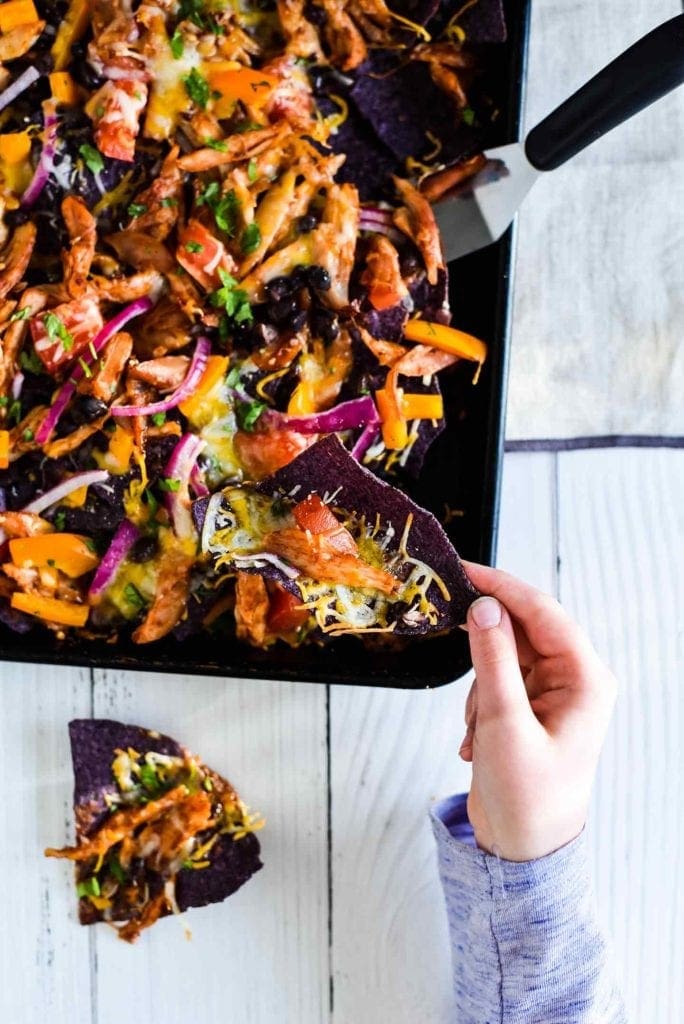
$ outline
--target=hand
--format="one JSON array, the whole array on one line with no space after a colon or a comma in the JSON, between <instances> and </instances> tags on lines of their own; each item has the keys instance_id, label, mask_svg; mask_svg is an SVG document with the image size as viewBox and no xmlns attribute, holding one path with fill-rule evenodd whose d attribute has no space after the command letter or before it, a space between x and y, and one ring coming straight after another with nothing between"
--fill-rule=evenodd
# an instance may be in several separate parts
<instances>
[{"instance_id":1,"label":"hand","mask_svg":"<svg viewBox=\"0 0 684 1024\"><path fill-rule=\"evenodd\" d=\"M476 677L466 704L466 733L459 755L473 766L472 786L468 800L468 813L478 846L507 860L526 861L545 856L577 837L585 824L594 775L616 695L616 683L587 638L556 601L504 572L470 563L464 563L470 580L484 595L469 608L466 625Z\"/></svg>"}]
</instances>

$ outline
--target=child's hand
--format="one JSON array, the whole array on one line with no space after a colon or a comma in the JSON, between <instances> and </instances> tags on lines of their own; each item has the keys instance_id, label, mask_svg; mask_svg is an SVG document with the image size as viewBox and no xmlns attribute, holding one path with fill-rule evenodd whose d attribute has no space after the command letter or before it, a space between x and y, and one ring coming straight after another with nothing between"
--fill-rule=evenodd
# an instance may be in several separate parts
<instances>
[{"instance_id":1,"label":"child's hand","mask_svg":"<svg viewBox=\"0 0 684 1024\"><path fill-rule=\"evenodd\" d=\"M469 578L482 593L494 596L479 598L468 611L467 625L476 676L466 706L467 732L459 753L474 766L472 784L467 811L479 846L508 860L525 861L545 856L578 836L585 823L595 770L616 695L616 683L585 635L556 601L504 572L465 562Z\"/></svg>"}]
</instances>

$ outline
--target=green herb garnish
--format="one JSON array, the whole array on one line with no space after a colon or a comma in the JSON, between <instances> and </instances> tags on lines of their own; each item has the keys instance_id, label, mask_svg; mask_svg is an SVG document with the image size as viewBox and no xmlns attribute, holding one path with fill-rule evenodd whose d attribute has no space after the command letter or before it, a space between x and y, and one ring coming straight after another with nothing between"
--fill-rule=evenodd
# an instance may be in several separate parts
<instances>
[{"instance_id":1,"label":"green herb garnish","mask_svg":"<svg viewBox=\"0 0 684 1024\"><path fill-rule=\"evenodd\" d=\"M155 517L159 507L159 503L157 499L150 489L151 488L145 488L144 495L145 499L151 519Z\"/></svg>"},{"instance_id":2,"label":"green herb garnish","mask_svg":"<svg viewBox=\"0 0 684 1024\"><path fill-rule=\"evenodd\" d=\"M66 523L66 512L63 510L58 510L55 514L54 519L54 523L56 530L60 531L64 530Z\"/></svg>"},{"instance_id":3,"label":"green herb garnish","mask_svg":"<svg viewBox=\"0 0 684 1024\"><path fill-rule=\"evenodd\" d=\"M21 351L19 361L22 369L35 374L39 374L43 373L43 364L33 349L26 351Z\"/></svg>"},{"instance_id":4,"label":"green herb garnish","mask_svg":"<svg viewBox=\"0 0 684 1024\"><path fill-rule=\"evenodd\" d=\"M104 160L102 154L92 145L85 143L79 147L79 153L89 170L94 174L100 173L104 168Z\"/></svg>"},{"instance_id":5,"label":"green herb garnish","mask_svg":"<svg viewBox=\"0 0 684 1024\"><path fill-rule=\"evenodd\" d=\"M198 197L197 205L208 205L214 216L218 228L233 238L237 225L237 219L241 203L233 189L222 196L219 183L215 181L210 183Z\"/></svg>"},{"instance_id":6,"label":"green herb garnish","mask_svg":"<svg viewBox=\"0 0 684 1024\"><path fill-rule=\"evenodd\" d=\"M204 248L202 244L194 241L190 241L186 243L184 247L187 252L196 254L202 252Z\"/></svg>"},{"instance_id":7,"label":"green herb garnish","mask_svg":"<svg viewBox=\"0 0 684 1024\"><path fill-rule=\"evenodd\" d=\"M8 412L8 418L11 423L18 424L22 415L22 409L20 400L16 399L10 404Z\"/></svg>"},{"instance_id":8,"label":"green herb garnish","mask_svg":"<svg viewBox=\"0 0 684 1024\"><path fill-rule=\"evenodd\" d=\"M96 876L93 876L77 884L77 893L79 897L87 897L92 896L99 897L101 894L100 884Z\"/></svg>"},{"instance_id":9,"label":"green herb garnish","mask_svg":"<svg viewBox=\"0 0 684 1024\"><path fill-rule=\"evenodd\" d=\"M159 412L151 415L151 420L154 426L161 427L165 423L166 419L166 412Z\"/></svg>"},{"instance_id":10,"label":"green herb garnish","mask_svg":"<svg viewBox=\"0 0 684 1024\"><path fill-rule=\"evenodd\" d=\"M188 75L183 76L182 80L189 98L201 109L206 109L210 96L210 91L209 86L206 80L195 67L193 68Z\"/></svg>"},{"instance_id":11,"label":"green herb garnish","mask_svg":"<svg viewBox=\"0 0 684 1024\"><path fill-rule=\"evenodd\" d=\"M248 164L247 172L248 178L250 182L255 182L258 177L258 169L256 160L253 157Z\"/></svg>"},{"instance_id":12,"label":"green herb garnish","mask_svg":"<svg viewBox=\"0 0 684 1024\"><path fill-rule=\"evenodd\" d=\"M253 321L253 312L247 294L244 290L237 287L237 281L224 268L218 268L218 273L223 286L211 293L209 298L213 307L224 311L227 319L238 324Z\"/></svg>"},{"instance_id":13,"label":"green herb garnish","mask_svg":"<svg viewBox=\"0 0 684 1024\"><path fill-rule=\"evenodd\" d=\"M183 56L184 48L184 44L183 37L178 27L176 28L170 41L170 48L174 59L179 59Z\"/></svg>"},{"instance_id":14,"label":"green herb garnish","mask_svg":"<svg viewBox=\"0 0 684 1024\"><path fill-rule=\"evenodd\" d=\"M461 112L462 119L465 124L469 126L472 126L475 120L475 113L473 109L469 107L465 107Z\"/></svg>"},{"instance_id":15,"label":"green herb garnish","mask_svg":"<svg viewBox=\"0 0 684 1024\"><path fill-rule=\"evenodd\" d=\"M258 249L261 242L261 233L257 223L253 220L245 229L242 236L240 245L243 254L248 255Z\"/></svg>"},{"instance_id":16,"label":"green herb garnish","mask_svg":"<svg viewBox=\"0 0 684 1024\"><path fill-rule=\"evenodd\" d=\"M220 140L216 139L206 138L204 141L204 145L212 149L222 152L226 152L228 148L227 144L224 140Z\"/></svg>"},{"instance_id":17,"label":"green herb garnish","mask_svg":"<svg viewBox=\"0 0 684 1024\"><path fill-rule=\"evenodd\" d=\"M23 320L28 318L31 314L31 308L27 306L17 310L15 310L10 317L10 323Z\"/></svg>"},{"instance_id":18,"label":"green herb garnish","mask_svg":"<svg viewBox=\"0 0 684 1024\"><path fill-rule=\"evenodd\" d=\"M165 492L178 492L180 488L180 480L175 478L163 477L158 482L159 489Z\"/></svg>"},{"instance_id":19,"label":"green herb garnish","mask_svg":"<svg viewBox=\"0 0 684 1024\"><path fill-rule=\"evenodd\" d=\"M174 197L165 197L161 199L161 206L169 208L172 207L176 207L178 204L178 200Z\"/></svg>"},{"instance_id":20,"label":"green herb garnish","mask_svg":"<svg viewBox=\"0 0 684 1024\"><path fill-rule=\"evenodd\" d=\"M124 587L123 595L126 601L131 605L138 610L142 609L145 605L146 602L134 584L130 583Z\"/></svg>"},{"instance_id":21,"label":"green herb garnish","mask_svg":"<svg viewBox=\"0 0 684 1024\"><path fill-rule=\"evenodd\" d=\"M63 349L67 352L70 351L74 343L73 335L69 332L62 320L54 312L49 312L44 315L43 322L49 338L52 342L60 341Z\"/></svg>"},{"instance_id":22,"label":"green herb garnish","mask_svg":"<svg viewBox=\"0 0 684 1024\"><path fill-rule=\"evenodd\" d=\"M267 407L266 403L258 401L249 402L237 401L235 407L235 414L238 425L241 429L247 432L253 432L260 417Z\"/></svg>"},{"instance_id":23,"label":"green herb garnish","mask_svg":"<svg viewBox=\"0 0 684 1024\"><path fill-rule=\"evenodd\" d=\"M226 376L226 385L230 388L235 388L240 382L240 365L234 365Z\"/></svg>"},{"instance_id":24,"label":"green herb garnish","mask_svg":"<svg viewBox=\"0 0 684 1024\"><path fill-rule=\"evenodd\" d=\"M129 216L134 218L142 215L147 212L147 205L133 202L128 205L127 212Z\"/></svg>"},{"instance_id":25,"label":"green herb garnish","mask_svg":"<svg viewBox=\"0 0 684 1024\"><path fill-rule=\"evenodd\" d=\"M140 768L139 776L142 784L146 791L153 797L160 795L162 788L160 781L153 766L144 763Z\"/></svg>"},{"instance_id":26,"label":"green herb garnish","mask_svg":"<svg viewBox=\"0 0 684 1024\"><path fill-rule=\"evenodd\" d=\"M111 874L119 884L123 884L127 881L127 877L118 858L114 854L108 862L108 867Z\"/></svg>"},{"instance_id":27,"label":"green herb garnish","mask_svg":"<svg viewBox=\"0 0 684 1024\"><path fill-rule=\"evenodd\" d=\"M30 442L34 440L34 433L29 427L23 431L22 437L25 442Z\"/></svg>"}]
</instances>

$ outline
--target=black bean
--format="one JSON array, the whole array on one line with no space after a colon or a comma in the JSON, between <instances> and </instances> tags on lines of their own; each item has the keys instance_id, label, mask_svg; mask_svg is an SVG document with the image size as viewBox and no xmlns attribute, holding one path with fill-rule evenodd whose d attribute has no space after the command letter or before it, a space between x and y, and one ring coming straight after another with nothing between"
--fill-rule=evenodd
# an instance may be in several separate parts
<instances>
[{"instance_id":1,"label":"black bean","mask_svg":"<svg viewBox=\"0 0 684 1024\"><path fill-rule=\"evenodd\" d=\"M292 331L297 332L301 330L304 326L306 324L308 315L306 310L299 310L294 314L292 315L287 325Z\"/></svg>"},{"instance_id":2,"label":"black bean","mask_svg":"<svg viewBox=\"0 0 684 1024\"><path fill-rule=\"evenodd\" d=\"M72 419L78 424L82 424L89 423L105 414L107 410L107 405L103 402L95 397L86 395L87 396L79 396L72 406Z\"/></svg>"},{"instance_id":3,"label":"black bean","mask_svg":"<svg viewBox=\"0 0 684 1024\"><path fill-rule=\"evenodd\" d=\"M329 273L324 267L315 264L307 268L306 275L306 281L309 286L319 291L326 291L330 289L331 285L331 279Z\"/></svg>"},{"instance_id":4,"label":"black bean","mask_svg":"<svg viewBox=\"0 0 684 1024\"><path fill-rule=\"evenodd\" d=\"M307 286L308 283L307 278L308 267L303 265L295 268L290 278L293 286L293 290L299 290Z\"/></svg>"},{"instance_id":5,"label":"black bean","mask_svg":"<svg viewBox=\"0 0 684 1024\"><path fill-rule=\"evenodd\" d=\"M274 323L280 325L288 324L299 311L299 306L296 298L284 298L278 302L270 303L267 307L266 311L269 319Z\"/></svg>"},{"instance_id":6,"label":"black bean","mask_svg":"<svg viewBox=\"0 0 684 1024\"><path fill-rule=\"evenodd\" d=\"M329 343L333 341L338 337L340 330L338 318L335 313L330 310L322 308L319 308L312 311L310 318L310 325L312 333L316 336L320 337L324 342Z\"/></svg>"},{"instance_id":7,"label":"black bean","mask_svg":"<svg viewBox=\"0 0 684 1024\"><path fill-rule=\"evenodd\" d=\"M152 535L139 537L135 542L131 550L129 557L134 563L141 563L146 562L154 558L159 550L159 546L157 538Z\"/></svg>"},{"instance_id":8,"label":"black bean","mask_svg":"<svg viewBox=\"0 0 684 1024\"><path fill-rule=\"evenodd\" d=\"M317 4L309 2L305 6L303 12L306 19L313 24L319 27L321 27L325 25L327 21L327 14L325 10Z\"/></svg>"},{"instance_id":9,"label":"black bean","mask_svg":"<svg viewBox=\"0 0 684 1024\"><path fill-rule=\"evenodd\" d=\"M299 234L305 234L314 230L318 223L318 218L313 214L309 213L298 218L296 225L296 229Z\"/></svg>"},{"instance_id":10,"label":"black bean","mask_svg":"<svg viewBox=\"0 0 684 1024\"><path fill-rule=\"evenodd\" d=\"M279 276L266 283L264 287L269 298L278 301L285 298L290 295L296 290L296 286L290 277L283 276Z\"/></svg>"},{"instance_id":11,"label":"black bean","mask_svg":"<svg viewBox=\"0 0 684 1024\"><path fill-rule=\"evenodd\" d=\"M402 277L409 277L417 272L421 265L418 256L414 253L410 252L400 258L400 268Z\"/></svg>"}]
</instances>

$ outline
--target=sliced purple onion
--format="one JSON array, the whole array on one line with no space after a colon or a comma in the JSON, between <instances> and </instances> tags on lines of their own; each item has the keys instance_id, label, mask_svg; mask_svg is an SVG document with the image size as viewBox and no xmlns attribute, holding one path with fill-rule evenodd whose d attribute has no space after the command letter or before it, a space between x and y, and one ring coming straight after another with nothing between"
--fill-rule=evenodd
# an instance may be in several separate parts
<instances>
[{"instance_id":1,"label":"sliced purple onion","mask_svg":"<svg viewBox=\"0 0 684 1024\"><path fill-rule=\"evenodd\" d=\"M24 374L19 370L14 376L12 381L11 388L12 397L15 401L19 399L25 379Z\"/></svg>"},{"instance_id":2,"label":"sliced purple onion","mask_svg":"<svg viewBox=\"0 0 684 1024\"><path fill-rule=\"evenodd\" d=\"M59 122L56 112L56 101L47 101L44 107L45 112L44 125L44 136L43 147L31 181L22 196L20 203L22 208L27 209L34 205L46 185L53 168L53 162L57 147L58 137L57 131Z\"/></svg>"},{"instance_id":3,"label":"sliced purple onion","mask_svg":"<svg viewBox=\"0 0 684 1024\"><path fill-rule=\"evenodd\" d=\"M189 485L194 465L205 444L204 440L192 434L185 434L177 443L164 470L166 478L179 482L176 491L168 491L165 495L165 504L170 516L176 535L182 540L196 540L197 535L192 514L192 505L189 493Z\"/></svg>"},{"instance_id":4,"label":"sliced purple onion","mask_svg":"<svg viewBox=\"0 0 684 1024\"><path fill-rule=\"evenodd\" d=\"M134 524L124 518L116 531L108 549L101 561L95 574L88 592L88 597L91 602L97 601L105 590L114 580L121 564L125 559L133 545L140 536L140 532Z\"/></svg>"},{"instance_id":5,"label":"sliced purple onion","mask_svg":"<svg viewBox=\"0 0 684 1024\"><path fill-rule=\"evenodd\" d=\"M24 507L22 511L39 514L49 507L58 503L75 490L96 484L104 483L109 477L109 473L104 470L92 470L72 476L68 479L34 499Z\"/></svg>"},{"instance_id":6,"label":"sliced purple onion","mask_svg":"<svg viewBox=\"0 0 684 1024\"><path fill-rule=\"evenodd\" d=\"M200 337L195 348L188 372L184 380L177 390L162 400L145 406L116 406L111 409L112 415L117 417L134 416L149 416L168 411L176 407L192 395L195 391L204 372L211 349L211 343L207 337Z\"/></svg>"},{"instance_id":7,"label":"sliced purple onion","mask_svg":"<svg viewBox=\"0 0 684 1024\"><path fill-rule=\"evenodd\" d=\"M331 433L352 429L356 429L379 423L379 416L373 398L368 395L339 404L328 411L299 417L282 414L275 414L282 426L302 434Z\"/></svg>"},{"instance_id":8,"label":"sliced purple onion","mask_svg":"<svg viewBox=\"0 0 684 1024\"><path fill-rule=\"evenodd\" d=\"M352 457L361 462L366 453L375 441L379 431L379 426L377 422L367 424L351 450Z\"/></svg>"},{"instance_id":9,"label":"sliced purple onion","mask_svg":"<svg viewBox=\"0 0 684 1024\"><path fill-rule=\"evenodd\" d=\"M190 484L197 498L209 496L211 492L206 485L202 476L202 473L197 462L196 462L192 470L190 480Z\"/></svg>"},{"instance_id":10,"label":"sliced purple onion","mask_svg":"<svg viewBox=\"0 0 684 1024\"><path fill-rule=\"evenodd\" d=\"M40 74L35 66L30 66L9 85L0 95L0 111L10 104L36 81L40 78Z\"/></svg>"},{"instance_id":11,"label":"sliced purple onion","mask_svg":"<svg viewBox=\"0 0 684 1024\"><path fill-rule=\"evenodd\" d=\"M155 303L149 298L143 297L129 304L100 329L77 364L72 367L68 379L58 392L48 412L37 431L35 439L38 445L42 445L48 440L75 391L78 383L85 373L84 366L89 368L102 350L111 339L128 321L149 311Z\"/></svg>"}]
</instances>

